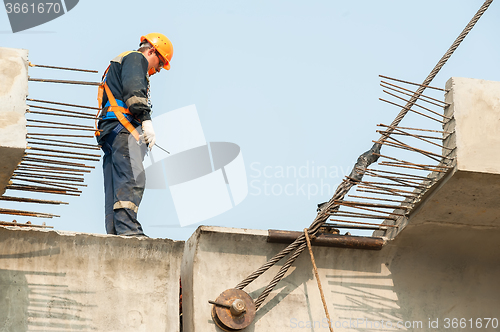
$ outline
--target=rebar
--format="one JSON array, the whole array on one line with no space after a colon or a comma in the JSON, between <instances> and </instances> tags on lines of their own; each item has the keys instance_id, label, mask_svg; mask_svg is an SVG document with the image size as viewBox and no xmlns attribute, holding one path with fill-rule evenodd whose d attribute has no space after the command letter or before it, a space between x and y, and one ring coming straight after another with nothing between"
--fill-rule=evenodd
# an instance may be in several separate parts
<instances>
[{"instance_id":1,"label":"rebar","mask_svg":"<svg viewBox=\"0 0 500 332\"><path fill-rule=\"evenodd\" d=\"M48 121L31 119L27 119L28 122L40 123L47 124L52 124L62 126L67 126L83 128L89 128L93 130L95 129L93 126L76 124L70 123L63 123Z\"/></svg>"},{"instance_id":2,"label":"rebar","mask_svg":"<svg viewBox=\"0 0 500 332\"><path fill-rule=\"evenodd\" d=\"M13 180L28 182L33 183L46 185L63 189L67 191L81 193L81 191L79 191L77 187L74 187L63 184L60 184L60 182L53 181L49 181L35 180L30 178L26 178L15 176L13 174ZM19 185L19 183L12 183L12 185Z\"/></svg>"},{"instance_id":3,"label":"rebar","mask_svg":"<svg viewBox=\"0 0 500 332\"><path fill-rule=\"evenodd\" d=\"M38 111L26 110L26 113L33 114L47 115L54 116L68 117L75 118L79 118L92 120L96 120L96 118L95 117L83 116L68 114L59 113L43 112ZM98 120L101 118L97 118Z\"/></svg>"},{"instance_id":4,"label":"rebar","mask_svg":"<svg viewBox=\"0 0 500 332\"><path fill-rule=\"evenodd\" d=\"M369 223L361 222L347 221L340 221L342 222L357 224L365 225L378 226L383 226L380 224ZM382 225L385 226L394 228L398 228L400 226L394 225ZM339 221L341 220L334 220L330 219L330 220L335 221Z\"/></svg>"},{"instance_id":5,"label":"rebar","mask_svg":"<svg viewBox=\"0 0 500 332\"><path fill-rule=\"evenodd\" d=\"M87 156L100 158L100 156L99 154L95 154L83 153L78 152L64 151L49 149L40 148L32 147L28 147L29 150L38 151L50 152L59 153L73 154Z\"/></svg>"},{"instance_id":6,"label":"rebar","mask_svg":"<svg viewBox=\"0 0 500 332\"><path fill-rule=\"evenodd\" d=\"M61 180L72 182L84 182L84 181L83 177L72 177L58 176L42 174L38 174L28 173L15 170L17 171L14 171L13 175L20 176L36 178L44 179Z\"/></svg>"},{"instance_id":7,"label":"rebar","mask_svg":"<svg viewBox=\"0 0 500 332\"><path fill-rule=\"evenodd\" d=\"M35 158L26 156L22 158L24 159L23 160L30 162L40 163L45 164L45 163L54 164L64 165L69 166L81 168L89 168L93 169L96 167L92 166L88 166L84 164L68 162L54 160L41 158Z\"/></svg>"},{"instance_id":8,"label":"rebar","mask_svg":"<svg viewBox=\"0 0 500 332\"><path fill-rule=\"evenodd\" d=\"M41 133L33 133L31 132L27 134L30 136L46 136L61 137L65 137L84 138L90 138L94 139L96 138L92 135L82 135L64 134L59 134Z\"/></svg>"},{"instance_id":9,"label":"rebar","mask_svg":"<svg viewBox=\"0 0 500 332\"><path fill-rule=\"evenodd\" d=\"M58 102L41 100L37 99L27 99L27 100L35 102L44 103L46 103L58 105L67 106L81 108L97 110L101 110L100 109L99 107L83 106L83 105L70 104Z\"/></svg>"},{"instance_id":10,"label":"rebar","mask_svg":"<svg viewBox=\"0 0 500 332\"><path fill-rule=\"evenodd\" d=\"M63 158L80 160L93 161L97 162L97 161L101 160L99 159L83 157L72 156L64 155L59 155L49 154L37 153L27 152L26 155L31 157L32 156L39 156L57 158Z\"/></svg>"},{"instance_id":11,"label":"rebar","mask_svg":"<svg viewBox=\"0 0 500 332\"><path fill-rule=\"evenodd\" d=\"M99 82L95 82L77 81L62 80L48 79L44 79L34 78L28 77L28 81L40 82L55 83L69 84L78 85L84 85L95 86L99 86L100 84Z\"/></svg>"},{"instance_id":12,"label":"rebar","mask_svg":"<svg viewBox=\"0 0 500 332\"><path fill-rule=\"evenodd\" d=\"M59 205L64 204L66 205L70 203L60 201L46 200L28 198L20 197L4 196L0 196L0 200L7 201L21 202L28 203L50 204L55 205Z\"/></svg>"},{"instance_id":13,"label":"rebar","mask_svg":"<svg viewBox=\"0 0 500 332\"><path fill-rule=\"evenodd\" d=\"M75 68L61 67L45 65L39 65L33 64L30 62L29 61L29 66L32 67L36 67L54 69L64 70L73 71L83 72L94 73L98 73L98 71L97 70L93 70L79 69Z\"/></svg>"},{"instance_id":14,"label":"rebar","mask_svg":"<svg viewBox=\"0 0 500 332\"><path fill-rule=\"evenodd\" d=\"M396 92L402 94L406 95L411 97L413 95L406 92L398 90L389 86L382 84L380 84L382 87ZM420 100L441 108L445 108L447 106L446 104L442 105L441 103L441 105L429 100L422 98L423 96L421 95L419 99ZM385 92L384 89L383 91Z\"/></svg>"},{"instance_id":15,"label":"rebar","mask_svg":"<svg viewBox=\"0 0 500 332\"><path fill-rule=\"evenodd\" d=\"M70 130L78 130L85 131L100 132L103 130L91 128L93 129L82 128L64 127L50 126L46 126L30 125L26 125L26 127L35 128L43 128L47 129ZM28 133L31 135L32 135L32 133ZM50 136L52 135L48 135L46 136Z\"/></svg>"},{"instance_id":16,"label":"rebar","mask_svg":"<svg viewBox=\"0 0 500 332\"><path fill-rule=\"evenodd\" d=\"M399 126L395 126L395 127L391 125L391 126L383 124L379 124L376 126L380 126L390 128L397 128L407 130L423 131L428 132L433 132L445 134L452 134L453 132L444 131L425 129L417 128L403 127Z\"/></svg>"},{"instance_id":17,"label":"rebar","mask_svg":"<svg viewBox=\"0 0 500 332\"><path fill-rule=\"evenodd\" d=\"M408 203L408 202L397 200L387 199L372 197L362 196L352 195L348 195L348 197L358 198L367 199L379 200L386 201L401 203Z\"/></svg>"},{"instance_id":18,"label":"rebar","mask_svg":"<svg viewBox=\"0 0 500 332\"><path fill-rule=\"evenodd\" d=\"M422 94L420 94L420 97L422 101L423 99L421 98L426 98L440 103L444 104L445 107L450 105L451 104L444 101ZM381 83L383 83L399 89L413 93L415 93L415 91L407 89L397 85L385 81L381 81Z\"/></svg>"},{"instance_id":19,"label":"rebar","mask_svg":"<svg viewBox=\"0 0 500 332\"><path fill-rule=\"evenodd\" d=\"M100 148L96 146L97 147L93 147L75 146L63 144L58 144L42 142L34 141L28 141L29 146L31 147L32 144L38 145L49 146L59 147L77 149L97 150L100 150Z\"/></svg>"},{"instance_id":20,"label":"rebar","mask_svg":"<svg viewBox=\"0 0 500 332\"><path fill-rule=\"evenodd\" d=\"M401 105L387 100L382 98L379 98L379 101L380 100L398 107L400 107L404 109L428 118L438 122L444 125L445 124L446 124L445 122L435 118L423 113L417 111L412 109L408 109L404 106Z\"/></svg>"},{"instance_id":21,"label":"rebar","mask_svg":"<svg viewBox=\"0 0 500 332\"><path fill-rule=\"evenodd\" d=\"M35 164L31 164L24 161L19 164L19 165L17 169L23 168L35 171L35 170L39 171L48 172L57 172L62 174L66 174L79 175L83 176L83 174L77 174L80 173L88 173L92 172L90 170L80 169L68 167L62 167L43 165Z\"/></svg>"},{"instance_id":22,"label":"rebar","mask_svg":"<svg viewBox=\"0 0 500 332\"><path fill-rule=\"evenodd\" d=\"M432 110L426 107L420 105L416 103L413 103L413 105L421 108L429 112L442 117L445 119L450 120L452 117L447 116L438 112ZM389 92L385 90L382 91L394 97L404 101L408 103L410 101L406 99Z\"/></svg>"},{"instance_id":23,"label":"rebar","mask_svg":"<svg viewBox=\"0 0 500 332\"><path fill-rule=\"evenodd\" d=\"M436 87L434 87L427 85L415 83L398 79L389 77L383 75L379 75L379 77L385 78L391 80L397 81L402 83L409 84L422 87L427 88L448 92L448 90Z\"/></svg>"},{"instance_id":24,"label":"rebar","mask_svg":"<svg viewBox=\"0 0 500 332\"><path fill-rule=\"evenodd\" d=\"M12 222L0 221L0 225L7 226L27 227L42 228L55 228L52 226L48 226L43 223L43 225L40 225L32 224L29 222L25 224L18 223L16 222Z\"/></svg>"},{"instance_id":25,"label":"rebar","mask_svg":"<svg viewBox=\"0 0 500 332\"><path fill-rule=\"evenodd\" d=\"M7 209L0 208L0 214L16 215L23 216L38 217L43 218L47 218L60 217L60 216L52 214L47 213L35 212L19 210Z\"/></svg>"},{"instance_id":26,"label":"rebar","mask_svg":"<svg viewBox=\"0 0 500 332\"><path fill-rule=\"evenodd\" d=\"M65 190L61 190L48 187L37 186L19 185L7 185L6 189L22 191L26 191L44 193L57 194L61 195L76 196L80 196L80 194L72 193Z\"/></svg>"},{"instance_id":27,"label":"rebar","mask_svg":"<svg viewBox=\"0 0 500 332\"><path fill-rule=\"evenodd\" d=\"M71 114L89 117L91 118L95 118L95 115L90 113L80 112L67 110L49 107L34 105L26 105L29 106L31 108L35 108L47 110L62 112L66 114Z\"/></svg>"},{"instance_id":28,"label":"rebar","mask_svg":"<svg viewBox=\"0 0 500 332\"><path fill-rule=\"evenodd\" d=\"M100 145L83 143L78 142L66 141L52 139L44 138L32 137L28 135L27 134L27 139L32 139L45 141L52 142L68 144L76 145L80 147L90 147L100 149L101 147Z\"/></svg>"}]
</instances>

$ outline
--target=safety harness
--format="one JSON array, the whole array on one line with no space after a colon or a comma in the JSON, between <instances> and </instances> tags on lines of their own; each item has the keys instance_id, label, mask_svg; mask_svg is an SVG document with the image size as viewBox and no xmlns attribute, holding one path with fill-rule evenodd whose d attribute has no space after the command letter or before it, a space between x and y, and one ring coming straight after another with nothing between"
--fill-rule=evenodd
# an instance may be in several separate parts
<instances>
[{"instance_id":1,"label":"safety harness","mask_svg":"<svg viewBox=\"0 0 500 332\"><path fill-rule=\"evenodd\" d=\"M111 144L117 134L124 128L139 142L140 140L140 136L136 128L140 123L135 119L125 103L123 101L115 99L109 87L106 82L108 72L110 64L103 74L101 84L99 85L98 96L98 104L101 108L103 95L105 90L108 100L105 107L108 107L106 115L101 120L113 119L115 118L119 121L119 125L117 125L113 131L109 135L111 136L106 140ZM98 116L97 114L95 125L96 129L95 136L100 136L100 131L97 129L98 125ZM120 57L124 57L133 51L121 53Z\"/></svg>"}]
</instances>

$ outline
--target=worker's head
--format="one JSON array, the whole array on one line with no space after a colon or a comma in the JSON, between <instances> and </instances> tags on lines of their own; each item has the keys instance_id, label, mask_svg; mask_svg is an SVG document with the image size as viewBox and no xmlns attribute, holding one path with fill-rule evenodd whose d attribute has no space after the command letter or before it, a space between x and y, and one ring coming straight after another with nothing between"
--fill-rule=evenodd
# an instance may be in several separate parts
<instances>
[{"instance_id":1,"label":"worker's head","mask_svg":"<svg viewBox=\"0 0 500 332\"><path fill-rule=\"evenodd\" d=\"M148 69L148 73L152 75L161 70L161 68L168 70L170 69L170 62L173 55L173 48L172 44L168 38L162 34L156 33L151 33L141 37L140 47L138 51L142 52L148 61L149 65Z\"/></svg>"}]
</instances>

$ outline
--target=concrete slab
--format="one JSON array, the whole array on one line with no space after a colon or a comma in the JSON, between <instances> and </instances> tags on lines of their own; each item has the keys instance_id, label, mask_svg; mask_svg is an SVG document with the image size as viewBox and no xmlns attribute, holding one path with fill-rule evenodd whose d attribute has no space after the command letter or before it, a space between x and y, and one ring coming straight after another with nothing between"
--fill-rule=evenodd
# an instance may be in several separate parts
<instances>
[{"instance_id":1,"label":"concrete slab","mask_svg":"<svg viewBox=\"0 0 500 332\"><path fill-rule=\"evenodd\" d=\"M144 239L115 236L22 229L15 227L0 227L0 331L18 332L31 331L101 331L105 332L144 331L179 331L179 284L180 266L184 242L165 239Z\"/></svg>"},{"instance_id":2,"label":"concrete slab","mask_svg":"<svg viewBox=\"0 0 500 332\"><path fill-rule=\"evenodd\" d=\"M0 110L0 154L3 158L0 158L0 195L4 194L6 185L7 185L14 170L21 161L26 147L26 125L25 112L27 108L26 103L26 97L28 94L28 51L20 49L0 48L0 104L2 107Z\"/></svg>"},{"instance_id":3,"label":"concrete slab","mask_svg":"<svg viewBox=\"0 0 500 332\"><path fill-rule=\"evenodd\" d=\"M380 251L374 251L317 247L313 249L333 325L335 331L421 330L450 331L453 318L475 324L477 319L494 318L500 319L497 309L500 305L500 285L497 281L500 276L500 230L473 229L463 226L450 228L446 225L427 224L414 227L412 232L404 232ZM186 244L182 267L183 293L183 306L185 331L196 332L221 331L212 321L208 300L215 300L220 293L233 287L284 247L284 245L267 243L264 231L240 230L201 226ZM254 322L243 331L329 331L308 253L304 252L258 311ZM244 289L256 299L284 262L280 263ZM491 325L483 330L494 331Z\"/></svg>"}]
</instances>

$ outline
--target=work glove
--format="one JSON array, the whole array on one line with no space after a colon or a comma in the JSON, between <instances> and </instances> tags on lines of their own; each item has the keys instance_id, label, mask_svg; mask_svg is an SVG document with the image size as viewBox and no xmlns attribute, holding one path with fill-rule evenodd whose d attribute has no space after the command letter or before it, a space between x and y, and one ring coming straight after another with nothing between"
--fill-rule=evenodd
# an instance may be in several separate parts
<instances>
[{"instance_id":1,"label":"work glove","mask_svg":"<svg viewBox=\"0 0 500 332\"><path fill-rule=\"evenodd\" d=\"M150 150L152 149L155 143L156 137L155 139L155 134L151 120L146 120L142 122L142 124L143 136L146 143L147 143Z\"/></svg>"}]
</instances>

